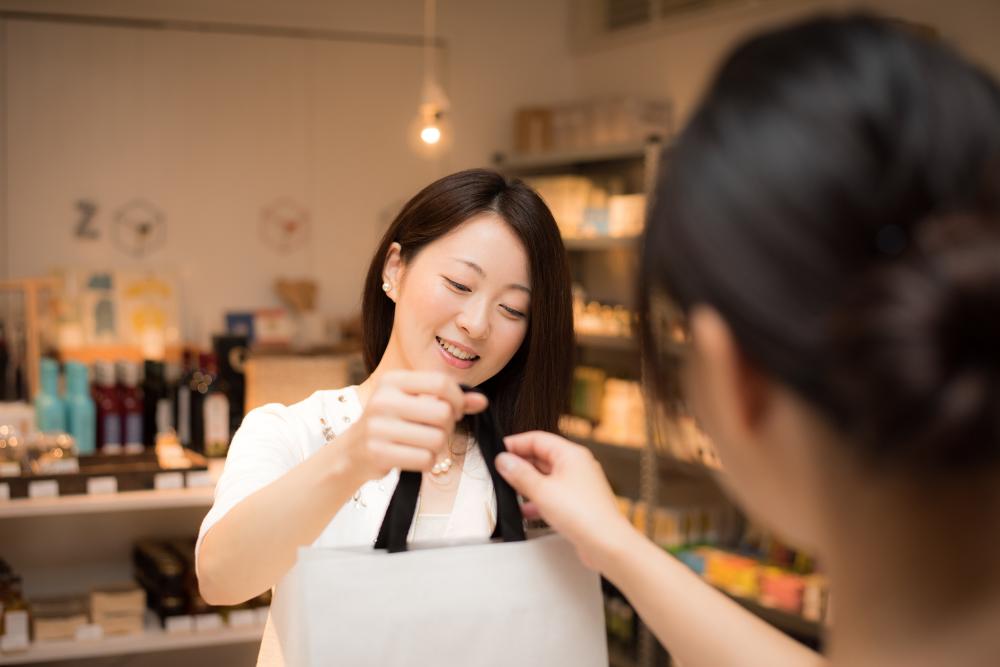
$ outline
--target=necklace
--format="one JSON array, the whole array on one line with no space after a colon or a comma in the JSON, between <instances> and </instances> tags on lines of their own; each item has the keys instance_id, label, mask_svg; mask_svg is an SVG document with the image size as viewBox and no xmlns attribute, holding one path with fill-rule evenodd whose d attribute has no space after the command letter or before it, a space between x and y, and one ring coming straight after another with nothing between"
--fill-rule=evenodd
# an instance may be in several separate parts
<instances>
[{"instance_id":1,"label":"necklace","mask_svg":"<svg viewBox=\"0 0 1000 667\"><path fill-rule=\"evenodd\" d=\"M452 449L453 440L449 442L448 449L448 454L442 459L438 461L432 466L431 475L436 477L444 475L448 473L454 465L454 461L453 457L464 456L468 450L468 443L466 443L466 450L460 454Z\"/></svg>"}]
</instances>

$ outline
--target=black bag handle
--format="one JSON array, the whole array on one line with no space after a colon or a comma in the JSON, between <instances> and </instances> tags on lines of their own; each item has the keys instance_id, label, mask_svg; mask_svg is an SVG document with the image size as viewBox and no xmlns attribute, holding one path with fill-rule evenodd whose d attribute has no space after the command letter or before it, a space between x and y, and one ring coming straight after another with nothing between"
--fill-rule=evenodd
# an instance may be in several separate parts
<instances>
[{"instance_id":1,"label":"black bag handle","mask_svg":"<svg viewBox=\"0 0 1000 667\"><path fill-rule=\"evenodd\" d=\"M525 540L524 522L516 492L496 470L495 457L505 450L502 433L490 408L482 413L466 417L466 422L479 447L492 481L497 503L497 521L491 539L501 539L506 542ZM422 474L418 472L403 471L388 506L375 543L375 549L387 549L390 554L407 550L406 540L413 520L422 479ZM463 392L469 392L475 389L462 385Z\"/></svg>"}]
</instances>

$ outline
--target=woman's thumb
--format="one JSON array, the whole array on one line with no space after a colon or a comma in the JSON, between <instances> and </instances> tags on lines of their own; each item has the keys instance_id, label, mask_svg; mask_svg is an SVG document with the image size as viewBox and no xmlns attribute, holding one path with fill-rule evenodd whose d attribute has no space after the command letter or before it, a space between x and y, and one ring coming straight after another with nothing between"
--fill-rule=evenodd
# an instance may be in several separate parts
<instances>
[{"instance_id":1,"label":"woman's thumb","mask_svg":"<svg viewBox=\"0 0 1000 667\"><path fill-rule=\"evenodd\" d=\"M496 469L519 494L533 500L537 500L538 492L544 482L544 476L539 472L528 462L514 454L507 452L503 452L496 457Z\"/></svg>"}]
</instances>

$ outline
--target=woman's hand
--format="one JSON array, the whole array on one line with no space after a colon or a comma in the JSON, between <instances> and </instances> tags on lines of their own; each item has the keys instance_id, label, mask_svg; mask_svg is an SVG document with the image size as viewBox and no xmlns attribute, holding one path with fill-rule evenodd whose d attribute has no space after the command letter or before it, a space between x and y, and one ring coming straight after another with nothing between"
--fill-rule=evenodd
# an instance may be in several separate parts
<instances>
[{"instance_id":1,"label":"woman's hand","mask_svg":"<svg viewBox=\"0 0 1000 667\"><path fill-rule=\"evenodd\" d=\"M496 468L519 493L530 500L522 509L527 518L540 517L575 544L583 562L591 568L604 571L616 548L622 547L627 539L638 535L618 510L614 495L601 467L589 450L551 433L536 431L510 436L504 439L509 453L499 454Z\"/></svg>"},{"instance_id":2,"label":"woman's hand","mask_svg":"<svg viewBox=\"0 0 1000 667\"><path fill-rule=\"evenodd\" d=\"M466 415L480 412L487 407L487 397L478 393L464 393L458 383L440 372L394 371L386 374L372 392L361 418L337 440L343 444L342 451L351 475L361 483L383 477L393 468L411 471L429 471L437 460L448 448L457 422Z\"/></svg>"}]
</instances>

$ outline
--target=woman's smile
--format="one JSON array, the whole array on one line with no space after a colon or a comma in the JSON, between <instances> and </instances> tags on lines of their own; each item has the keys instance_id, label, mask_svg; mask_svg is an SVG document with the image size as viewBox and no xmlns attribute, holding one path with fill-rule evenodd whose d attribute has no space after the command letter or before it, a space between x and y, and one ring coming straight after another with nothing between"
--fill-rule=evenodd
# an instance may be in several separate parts
<instances>
[{"instance_id":1,"label":"woman's smile","mask_svg":"<svg viewBox=\"0 0 1000 667\"><path fill-rule=\"evenodd\" d=\"M458 343L436 336L435 338L440 353L445 362L451 366L456 368L465 369L471 368L480 357L472 349Z\"/></svg>"}]
</instances>

